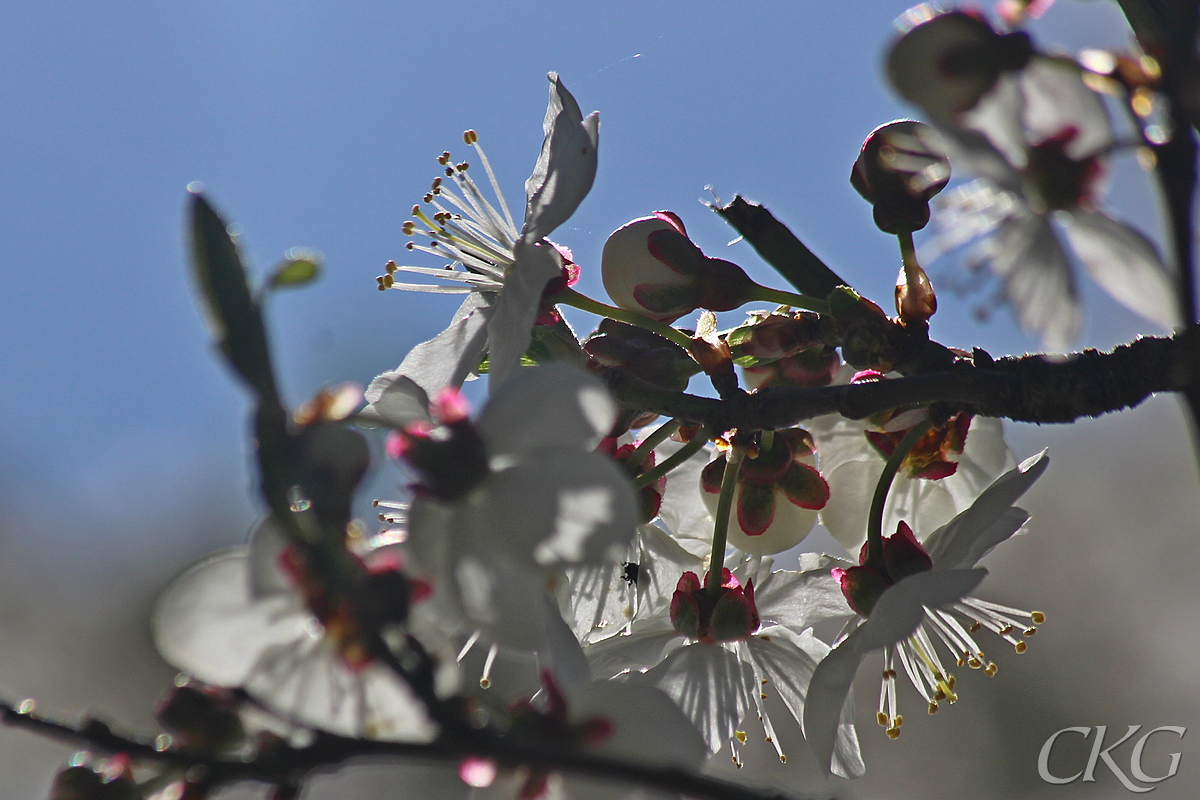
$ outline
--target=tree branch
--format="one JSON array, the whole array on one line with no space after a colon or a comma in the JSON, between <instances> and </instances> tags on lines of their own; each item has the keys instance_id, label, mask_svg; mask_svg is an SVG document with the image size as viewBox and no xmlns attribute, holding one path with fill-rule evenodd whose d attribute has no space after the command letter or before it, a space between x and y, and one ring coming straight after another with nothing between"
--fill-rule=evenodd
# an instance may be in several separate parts
<instances>
[{"instance_id":1,"label":"tree branch","mask_svg":"<svg viewBox=\"0 0 1200 800\"><path fill-rule=\"evenodd\" d=\"M744 429L776 429L792 426L819 415L834 413L856 420L898 406L948 403L979 415L1042 423L1063 423L1133 407L1155 392L1183 391L1189 376L1179 367L1187 353L1195 351L1190 333L1170 337L1144 337L1105 353L1089 349L1056 362L1037 355L992 360L979 350L973 361L965 358L937 372L868 383L810 388L772 387L738 398L723 401L662 389L622 370L606 369L599 370L621 405L707 424L715 430Z\"/></svg>"}]
</instances>

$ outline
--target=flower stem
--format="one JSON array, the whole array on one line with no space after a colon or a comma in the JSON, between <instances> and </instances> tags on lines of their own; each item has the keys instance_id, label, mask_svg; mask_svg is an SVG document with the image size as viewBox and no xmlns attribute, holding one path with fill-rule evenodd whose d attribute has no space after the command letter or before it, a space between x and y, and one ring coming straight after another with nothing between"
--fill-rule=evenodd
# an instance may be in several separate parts
<instances>
[{"instance_id":1,"label":"flower stem","mask_svg":"<svg viewBox=\"0 0 1200 800\"><path fill-rule=\"evenodd\" d=\"M722 583L722 575L728 528L737 480L744 454L744 448L734 444L726 455L726 460L715 517L714 532L706 587L710 596L716 597L719 593Z\"/></svg>"},{"instance_id":2,"label":"flower stem","mask_svg":"<svg viewBox=\"0 0 1200 800\"><path fill-rule=\"evenodd\" d=\"M932 426L932 422L927 418L913 426L898 444L886 463L878 481L872 500L868 521L867 539L868 549L867 564L877 566L883 564L882 523L885 503L890 487L899 468L904 459L918 442Z\"/></svg>"},{"instance_id":3,"label":"flower stem","mask_svg":"<svg viewBox=\"0 0 1200 800\"><path fill-rule=\"evenodd\" d=\"M829 313L829 306L825 301L791 292L774 289L756 284L749 294L750 299L779 304L820 313Z\"/></svg>"},{"instance_id":4,"label":"flower stem","mask_svg":"<svg viewBox=\"0 0 1200 800\"><path fill-rule=\"evenodd\" d=\"M648 435L636 448L628 460L628 466L634 469L639 469L649 454L660 444L680 428L682 421L678 419L672 419L657 428L654 432Z\"/></svg>"},{"instance_id":5,"label":"flower stem","mask_svg":"<svg viewBox=\"0 0 1200 800\"><path fill-rule=\"evenodd\" d=\"M708 439L709 433L707 428L702 428L692 439L672 455L656 466L642 473L634 482L635 488L639 489L652 484L686 461L702 448Z\"/></svg>"},{"instance_id":6,"label":"flower stem","mask_svg":"<svg viewBox=\"0 0 1200 800\"><path fill-rule=\"evenodd\" d=\"M920 268L911 231L903 230L896 234L901 252L902 263L906 278L910 284L917 280L915 273Z\"/></svg>"},{"instance_id":7,"label":"flower stem","mask_svg":"<svg viewBox=\"0 0 1200 800\"><path fill-rule=\"evenodd\" d=\"M572 289L568 288L550 298L551 302L569 306L645 329L657 334L682 347L690 353L691 340L686 334L659 320L654 320L639 314L594 300Z\"/></svg>"}]
</instances>

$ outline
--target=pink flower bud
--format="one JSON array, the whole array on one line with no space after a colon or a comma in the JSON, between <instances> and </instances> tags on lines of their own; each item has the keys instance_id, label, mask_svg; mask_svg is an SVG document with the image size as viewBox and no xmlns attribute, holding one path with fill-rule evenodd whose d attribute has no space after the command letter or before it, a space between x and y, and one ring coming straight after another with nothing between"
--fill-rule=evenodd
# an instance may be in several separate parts
<instances>
[{"instance_id":1,"label":"pink flower bud","mask_svg":"<svg viewBox=\"0 0 1200 800\"><path fill-rule=\"evenodd\" d=\"M747 302L755 285L740 267L727 261L708 257L688 238L682 220L672 212L660 211L651 216L637 219L619 228L607 239L602 256L602 278L606 291L617 306L658 320L671 321L698 308L720 311L732 310Z\"/></svg>"},{"instance_id":2,"label":"pink flower bud","mask_svg":"<svg viewBox=\"0 0 1200 800\"><path fill-rule=\"evenodd\" d=\"M910 120L898 120L879 126L867 137L853 166L850 178L851 184L862 197L872 204L875 223L884 232L895 234L923 229L930 219L929 200L945 187L950 177L949 159L929 145L929 126Z\"/></svg>"}]
</instances>

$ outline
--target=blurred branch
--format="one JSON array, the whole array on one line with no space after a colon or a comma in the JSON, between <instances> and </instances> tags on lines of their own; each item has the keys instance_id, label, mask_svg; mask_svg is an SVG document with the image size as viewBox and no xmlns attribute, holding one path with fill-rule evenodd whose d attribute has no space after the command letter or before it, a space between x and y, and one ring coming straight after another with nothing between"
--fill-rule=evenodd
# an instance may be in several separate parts
<instances>
[{"instance_id":1,"label":"blurred branch","mask_svg":"<svg viewBox=\"0 0 1200 800\"><path fill-rule=\"evenodd\" d=\"M84 745L109 753L123 753L140 760L161 763L183 768L204 767L206 784L214 787L247 779L273 785L294 786L311 773L332 771L355 759L391 758L446 762L454 766L466 756L489 758L506 767L522 765L538 769L564 771L620 783L633 784L710 800L791 800L789 795L760 791L676 768L651 766L589 755L567 748L532 746L505 739L485 730L470 730L443 737L426 744L353 739L317 731L315 742L303 747L271 748L251 759L223 758L209 754L169 748L160 750L150 743L116 734L104 723L88 719L77 727L21 711L0 701L3 723L68 743Z\"/></svg>"}]
</instances>

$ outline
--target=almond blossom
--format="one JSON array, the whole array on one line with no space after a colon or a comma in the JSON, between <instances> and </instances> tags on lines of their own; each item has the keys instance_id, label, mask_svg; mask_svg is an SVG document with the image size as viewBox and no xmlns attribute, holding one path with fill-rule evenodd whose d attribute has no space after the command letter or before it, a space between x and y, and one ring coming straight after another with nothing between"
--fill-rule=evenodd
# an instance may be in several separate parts
<instances>
[{"instance_id":1,"label":"almond blossom","mask_svg":"<svg viewBox=\"0 0 1200 800\"><path fill-rule=\"evenodd\" d=\"M409 623L409 605L423 598L426 588L401 576L392 540L356 541L341 569L342 579L333 585L317 580L311 560L289 544L276 523L269 519L257 526L248 545L221 551L188 569L173 581L157 602L153 619L154 643L169 664L206 683L221 687L241 688L289 721L344 735L393 740L429 741L437 730L408 684L375 657L363 626L372 624L384 632ZM457 689L457 675L452 659L440 660L437 690L446 695ZM433 647L436 640L426 635L426 649Z\"/></svg>"},{"instance_id":2,"label":"almond blossom","mask_svg":"<svg viewBox=\"0 0 1200 800\"><path fill-rule=\"evenodd\" d=\"M980 600L971 596L987 573L974 565L994 547L1021 530L1030 515L1013 504L1049 466L1045 451L1002 475L983 492L969 508L919 542L909 526L901 521L897 534L884 540L883 564L868 564L865 545L859 565L844 564L830 572L855 615L843 636L813 672L803 718L806 737L824 770L836 772L841 726L851 705L847 701L855 673L869 651L884 650L878 720L892 739L898 735L904 718L898 711L896 666L902 668L933 714L942 701L952 703L957 699L955 677L944 667L937 645L948 651L955 662L994 675L997 667L987 660L973 634L985 627L1024 653L1027 644L1014 631L1032 635L1045 616ZM823 584L827 593L833 581Z\"/></svg>"},{"instance_id":3,"label":"almond blossom","mask_svg":"<svg viewBox=\"0 0 1200 800\"><path fill-rule=\"evenodd\" d=\"M563 289L574 273L569 252L545 239L572 215L592 187L596 171L599 121L598 111L584 118L577 103L555 72L550 74L550 98L543 125L545 136L539 157L526 186L526 208L522 226L517 227L474 130L464 133L465 142L474 147L496 196L494 204L486 198L469 173L467 163L452 164L448 151L439 158L446 176L435 180L425 200L429 213L414 205L415 220L404 223L405 232L429 237L433 244L407 247L454 259L449 269L389 265L387 274L378 279L380 289L393 288L428 292L468 294L446 330L414 348L397 369L432 394L445 386L458 386L478 368L486 351L492 385L502 384L519 365L549 282L561 279ZM457 286L396 283L396 271L453 281Z\"/></svg>"},{"instance_id":4,"label":"almond blossom","mask_svg":"<svg viewBox=\"0 0 1200 800\"><path fill-rule=\"evenodd\" d=\"M1002 423L997 419L959 414L942 427L930 431L903 461L884 506L883 528L891 531L902 518L919 529L930 529L945 523L968 506L996 478L1014 463L1003 437ZM903 435L929 413L924 409L894 409L859 421L832 415L815 418L808 423L820 458L820 469L829 487L829 499L820 512L820 521L849 552L854 552L865 540L870 499L888 458ZM861 372L852 379L859 381L884 379L876 372ZM850 369L845 367L838 379L843 382L849 379Z\"/></svg>"},{"instance_id":5,"label":"almond blossom","mask_svg":"<svg viewBox=\"0 0 1200 800\"><path fill-rule=\"evenodd\" d=\"M712 753L729 743L734 761L740 764L738 746L746 741L746 733L737 726L751 713L757 714L767 740L773 744L780 759L786 761L765 702L771 691L778 694L798 726L802 718L810 675L830 648L814 636L810 627L823 620L848 618L851 614L839 596L828 590L830 559L806 553L801 562L801 571L772 570L773 559L759 556L733 556L723 570L721 587L715 595L701 584L705 580L702 559L693 556L673 565L679 577L668 605L642 605L627 635L612 637L584 648L593 672L600 675L638 674L670 695L701 732ZM848 716L836 725L834 771L848 778L862 774L863 767L853 726Z\"/></svg>"},{"instance_id":6,"label":"almond blossom","mask_svg":"<svg viewBox=\"0 0 1200 800\"><path fill-rule=\"evenodd\" d=\"M368 389L372 415L397 429L389 441L389 454L405 462L418 477L408 514L406 547L414 574L427 581L466 625L464 632L482 631L490 641L523 650L540 650L563 623L549 594L559 570L570 565L607 562L620 556L637 529L636 503L630 482L611 458L593 450L616 418L613 405L600 381L573 367L556 363L520 370L493 395L476 420L471 420L457 390L445 389L432 402L408 376L386 373Z\"/></svg>"}]
</instances>

